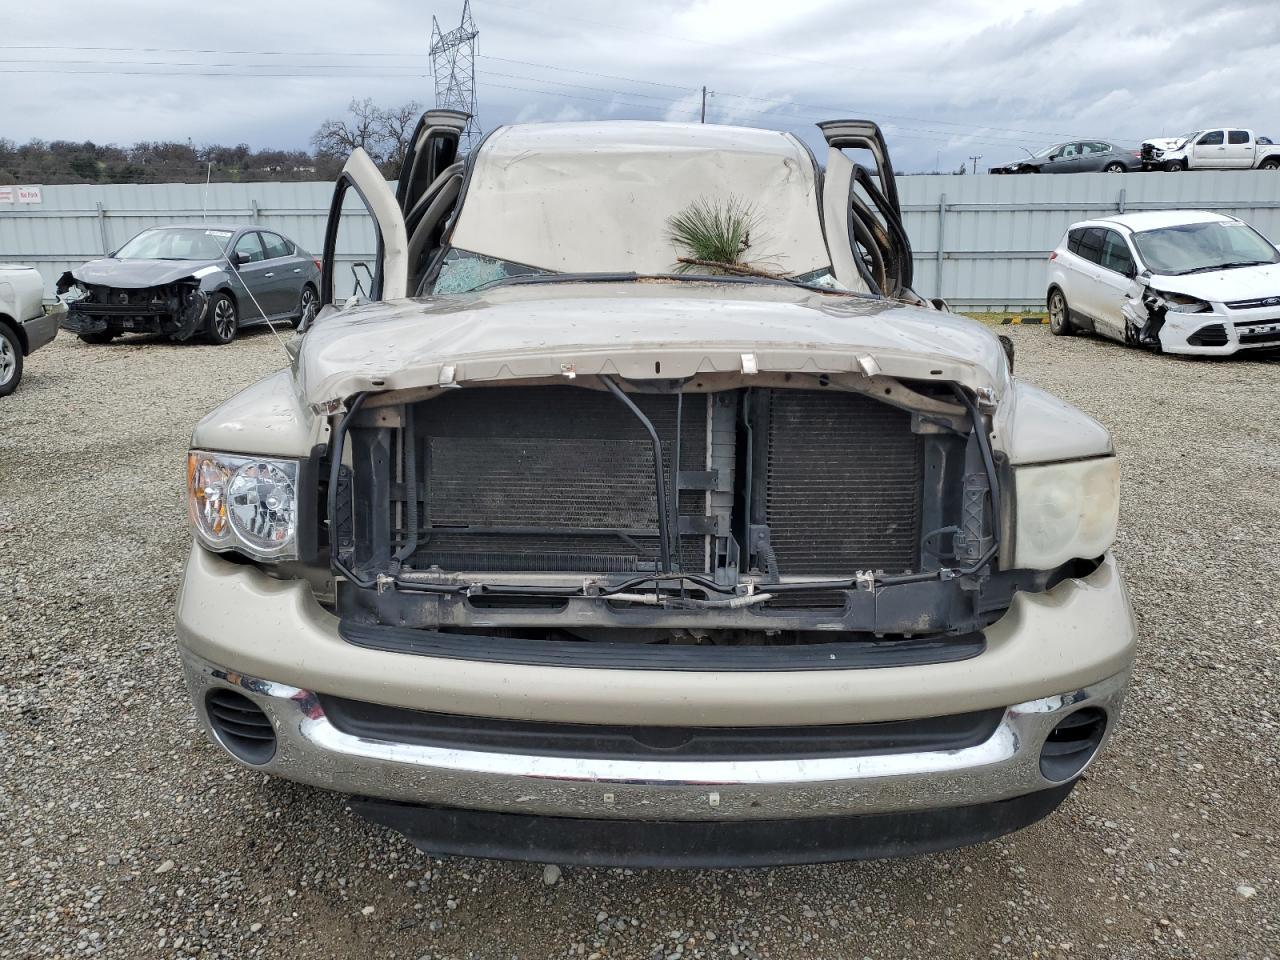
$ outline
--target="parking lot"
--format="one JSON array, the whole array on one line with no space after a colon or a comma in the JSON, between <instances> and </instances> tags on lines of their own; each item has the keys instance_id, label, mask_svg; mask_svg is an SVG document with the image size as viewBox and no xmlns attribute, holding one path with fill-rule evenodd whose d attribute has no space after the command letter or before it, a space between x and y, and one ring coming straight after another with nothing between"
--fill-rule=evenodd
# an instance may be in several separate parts
<instances>
[{"instance_id":1,"label":"parking lot","mask_svg":"<svg viewBox=\"0 0 1280 960\"><path fill-rule=\"evenodd\" d=\"M539 865L428 858L402 839L357 820L336 797L239 769L204 739L183 688L172 630L173 602L189 540L183 503L183 458L192 425L213 406L285 361L280 343L265 330L226 347L134 340L93 348L65 335L32 359L22 389L0 409L0 758L0 878L0 956L13 957L630 957L1226 957L1255 960L1280 956L1280 561L1279 556L1280 362L1261 357L1191 362L1129 350L1093 338L1052 338L1044 327L1011 327L1020 374L1084 409L1111 428L1124 467L1119 555L1127 570L1140 630L1139 658L1119 736L1058 814L1024 832L984 846L914 860L736 872L630 871L566 868L558 879Z\"/></svg>"}]
</instances>

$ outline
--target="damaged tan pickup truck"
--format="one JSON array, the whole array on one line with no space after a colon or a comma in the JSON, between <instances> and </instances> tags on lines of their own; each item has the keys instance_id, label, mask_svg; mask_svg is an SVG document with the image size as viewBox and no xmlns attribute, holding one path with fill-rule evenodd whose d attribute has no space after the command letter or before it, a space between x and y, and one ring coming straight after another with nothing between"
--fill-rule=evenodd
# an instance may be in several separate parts
<instances>
[{"instance_id":1,"label":"damaged tan pickup truck","mask_svg":"<svg viewBox=\"0 0 1280 960\"><path fill-rule=\"evenodd\" d=\"M906 855L990 839L1052 812L1113 732L1136 638L1126 590L1110 550L1118 515L1118 465L1107 431L1079 411L1011 375L1011 358L989 331L913 294L911 253L881 132L867 121L826 122L826 168L792 134L722 126L620 122L503 126L461 159L462 115L437 110L422 119L395 194L359 150L338 181L327 232L321 312L290 346L292 363L214 410L195 429L187 472L193 544L177 609L179 644L196 712L215 742L248 767L352 795L354 809L433 852L599 864L753 865ZM335 304L337 240L348 218L368 211L377 227L371 282L360 295ZM686 229L692 216L729 250L710 258Z\"/></svg>"}]
</instances>

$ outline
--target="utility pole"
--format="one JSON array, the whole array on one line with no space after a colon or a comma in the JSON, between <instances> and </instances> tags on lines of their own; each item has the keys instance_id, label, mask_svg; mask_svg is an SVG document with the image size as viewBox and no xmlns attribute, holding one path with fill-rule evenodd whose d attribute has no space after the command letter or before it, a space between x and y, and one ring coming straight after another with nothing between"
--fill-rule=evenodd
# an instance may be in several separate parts
<instances>
[{"instance_id":1,"label":"utility pole","mask_svg":"<svg viewBox=\"0 0 1280 960\"><path fill-rule=\"evenodd\" d=\"M705 85L703 85L701 91L701 117L700 122L705 125L707 89Z\"/></svg>"},{"instance_id":2,"label":"utility pole","mask_svg":"<svg viewBox=\"0 0 1280 960\"><path fill-rule=\"evenodd\" d=\"M972 155L968 158L972 161L973 167L973 172L976 176L976 167L978 160L982 159L982 155L972 156Z\"/></svg>"}]
</instances>

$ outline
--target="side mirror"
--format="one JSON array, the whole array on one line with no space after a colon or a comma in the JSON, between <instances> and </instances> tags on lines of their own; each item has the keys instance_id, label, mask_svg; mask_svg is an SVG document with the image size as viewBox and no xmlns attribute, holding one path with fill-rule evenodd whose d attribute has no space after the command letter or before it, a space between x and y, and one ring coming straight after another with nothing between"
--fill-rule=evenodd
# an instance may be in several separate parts
<instances>
[{"instance_id":1,"label":"side mirror","mask_svg":"<svg viewBox=\"0 0 1280 960\"><path fill-rule=\"evenodd\" d=\"M231 258L234 265L238 267L251 262L251 257L249 254L242 251L234 251Z\"/></svg>"}]
</instances>

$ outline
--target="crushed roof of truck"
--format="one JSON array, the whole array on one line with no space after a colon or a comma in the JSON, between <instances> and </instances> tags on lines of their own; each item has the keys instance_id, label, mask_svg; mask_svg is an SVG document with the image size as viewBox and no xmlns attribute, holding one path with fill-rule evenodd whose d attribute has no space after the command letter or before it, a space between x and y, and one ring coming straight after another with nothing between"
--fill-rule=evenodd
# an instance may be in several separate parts
<instances>
[{"instance_id":1,"label":"crushed roof of truck","mask_svg":"<svg viewBox=\"0 0 1280 960\"><path fill-rule=\"evenodd\" d=\"M667 220L696 201L724 202L732 197L749 203L757 222L745 260L794 276L830 266L818 208L817 172L813 157L803 143L789 133L721 125L625 121L515 125L494 130L479 147L450 245L496 258L556 272L609 272L668 273L676 269L681 252L668 236Z\"/></svg>"}]
</instances>

